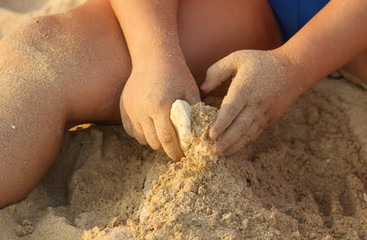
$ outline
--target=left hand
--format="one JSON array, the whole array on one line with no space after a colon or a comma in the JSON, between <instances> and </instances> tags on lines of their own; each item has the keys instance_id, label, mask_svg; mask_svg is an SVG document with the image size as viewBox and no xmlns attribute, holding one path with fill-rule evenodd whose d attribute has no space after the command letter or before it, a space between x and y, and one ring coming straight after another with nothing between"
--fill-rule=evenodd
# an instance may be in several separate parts
<instances>
[{"instance_id":1,"label":"left hand","mask_svg":"<svg viewBox=\"0 0 367 240\"><path fill-rule=\"evenodd\" d=\"M223 156L231 155L237 151L245 144L259 135L261 131L281 116L295 99L302 93L303 89L296 79L295 68L291 65L289 60L283 55L268 51L244 50L235 52L224 58L216 63L208 69L205 82L201 85L201 89L204 93L208 93L214 90L223 82L232 78L232 82L218 112L217 118L209 132L211 139L218 139L217 144L218 153Z\"/></svg>"},{"instance_id":2,"label":"left hand","mask_svg":"<svg viewBox=\"0 0 367 240\"><path fill-rule=\"evenodd\" d=\"M129 135L136 138L140 144L148 144L154 149L163 149L169 157L175 160L180 160L183 155L173 126L170 120L170 112L173 102L179 98L193 104L200 101L199 91L196 83L183 57L152 56L136 64L124 88L121 98L120 109L123 125Z\"/></svg>"}]
</instances>

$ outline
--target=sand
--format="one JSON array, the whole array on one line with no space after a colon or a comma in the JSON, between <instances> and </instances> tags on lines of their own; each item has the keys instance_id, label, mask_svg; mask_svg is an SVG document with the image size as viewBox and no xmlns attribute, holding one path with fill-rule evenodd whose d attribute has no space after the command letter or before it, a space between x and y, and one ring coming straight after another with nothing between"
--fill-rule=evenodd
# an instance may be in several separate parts
<instances>
[{"instance_id":1,"label":"sand","mask_svg":"<svg viewBox=\"0 0 367 240\"><path fill-rule=\"evenodd\" d=\"M186 161L174 162L168 159L166 155L139 144L125 133L120 125L92 126L86 129L66 132L60 153L48 173L34 191L24 200L0 210L0 239L199 239L367 239L367 91L357 85L342 78L337 79L327 78L305 93L294 103L281 119L266 130L256 139L231 158L219 158L216 164L209 164L199 171ZM0 0L0 35L4 35L19 22L31 16L46 14L67 9L81 2L68 0L6 1Z\"/></svg>"}]
</instances>

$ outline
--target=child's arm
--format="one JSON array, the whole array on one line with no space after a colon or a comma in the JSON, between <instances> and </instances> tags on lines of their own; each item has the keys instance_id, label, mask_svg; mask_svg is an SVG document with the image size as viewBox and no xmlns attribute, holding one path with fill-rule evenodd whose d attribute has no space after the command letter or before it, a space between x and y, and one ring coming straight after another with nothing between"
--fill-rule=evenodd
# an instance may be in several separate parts
<instances>
[{"instance_id":1,"label":"child's arm","mask_svg":"<svg viewBox=\"0 0 367 240\"><path fill-rule=\"evenodd\" d=\"M156 149L163 148L172 159L179 159L183 156L173 127L169 119L171 105L177 99L183 99L193 104L200 100L198 88L187 66L182 52L180 48L177 29L177 20L178 0L172 0L168 1L162 0L153 1L149 0L111 0L113 8L123 30L132 60L132 72L124 88L120 104L123 124L127 132L143 144L149 143L152 148Z\"/></svg>"},{"instance_id":2,"label":"child's arm","mask_svg":"<svg viewBox=\"0 0 367 240\"><path fill-rule=\"evenodd\" d=\"M144 62L152 55L162 56L175 53L176 54L183 57L179 44L177 25L177 15L179 0L160 0L156 1L146 0L111 0L112 6L122 28L133 63L136 63L140 61Z\"/></svg>"},{"instance_id":3,"label":"child's arm","mask_svg":"<svg viewBox=\"0 0 367 240\"><path fill-rule=\"evenodd\" d=\"M363 0L334 0L329 3L308 23L292 38L278 50L287 55L296 66L302 76L306 89L333 71L350 61L360 52L367 47L367 1Z\"/></svg>"},{"instance_id":4,"label":"child's arm","mask_svg":"<svg viewBox=\"0 0 367 240\"><path fill-rule=\"evenodd\" d=\"M211 130L210 134L213 139L220 137L217 144L219 153L226 155L231 155L250 140L254 138L266 127L278 118L300 94L331 72L345 64L367 47L367 0L334 0L329 3L308 23L292 38L280 48L270 51L238 51L217 62L208 71L206 80L201 87L204 92L209 92L216 88L222 82L233 77L231 85L218 113L218 117Z\"/></svg>"}]
</instances>

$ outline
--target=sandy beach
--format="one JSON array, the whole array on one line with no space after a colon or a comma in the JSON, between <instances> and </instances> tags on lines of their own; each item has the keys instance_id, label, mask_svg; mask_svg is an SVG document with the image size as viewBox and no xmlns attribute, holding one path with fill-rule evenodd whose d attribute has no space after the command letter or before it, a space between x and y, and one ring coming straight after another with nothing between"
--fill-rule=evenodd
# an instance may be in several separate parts
<instances>
[{"instance_id":1,"label":"sandy beach","mask_svg":"<svg viewBox=\"0 0 367 240\"><path fill-rule=\"evenodd\" d=\"M367 90L339 75L325 79L303 94L290 108L283 117L267 129L254 141L230 158L220 158L217 162L199 171L191 168L185 161L173 162L165 154L140 145L125 133L121 125L93 125L87 128L68 131L65 135L59 155L43 180L25 200L0 210L0 239L8 240L19 239L32 240L51 239L196 239L223 239L230 240L253 239L367 239ZM0 0L0 39L20 23L31 17L61 12L81 4L83 0Z\"/></svg>"}]
</instances>

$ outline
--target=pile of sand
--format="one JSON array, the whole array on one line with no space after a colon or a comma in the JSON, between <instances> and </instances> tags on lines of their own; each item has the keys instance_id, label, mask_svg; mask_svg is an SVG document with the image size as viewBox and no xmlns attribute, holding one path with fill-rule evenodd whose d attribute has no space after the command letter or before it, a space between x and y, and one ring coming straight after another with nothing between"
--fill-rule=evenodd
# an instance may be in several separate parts
<instances>
[{"instance_id":1,"label":"pile of sand","mask_svg":"<svg viewBox=\"0 0 367 240\"><path fill-rule=\"evenodd\" d=\"M268 129L256 140L232 158L219 160L202 171L192 171L182 162L172 162L163 154L141 146L124 133L121 126L93 126L86 130L70 132L66 134L60 155L40 185L24 201L0 210L0 233L8 239L20 237L27 239L124 239L132 238L141 239L242 239L246 238L265 239L367 239L367 199L365 186L367 177L367 127L364 123L367 116L367 91L343 80L326 79L301 97L281 119Z\"/></svg>"},{"instance_id":2,"label":"pile of sand","mask_svg":"<svg viewBox=\"0 0 367 240\"><path fill-rule=\"evenodd\" d=\"M183 161L174 163L163 154L140 145L125 134L121 126L93 126L85 130L68 132L65 136L60 154L48 173L39 185L25 200L0 210L0 239L221 239L367 239L367 123L367 91L342 79L325 79L298 99L282 118L261 134L259 138L229 159L220 158L216 164L211 164L202 171L195 171ZM77 3L69 0L38 0L39 5L32 5L30 0L17 5L11 1L0 1L0 34L6 34L6 24L11 24L11 19L25 18L25 11L31 10L30 15L48 13L51 9L60 11Z\"/></svg>"}]
</instances>

